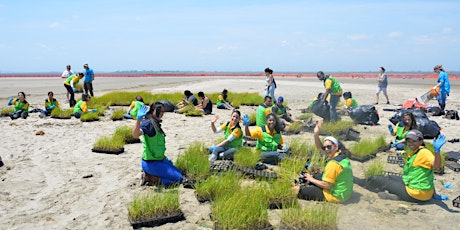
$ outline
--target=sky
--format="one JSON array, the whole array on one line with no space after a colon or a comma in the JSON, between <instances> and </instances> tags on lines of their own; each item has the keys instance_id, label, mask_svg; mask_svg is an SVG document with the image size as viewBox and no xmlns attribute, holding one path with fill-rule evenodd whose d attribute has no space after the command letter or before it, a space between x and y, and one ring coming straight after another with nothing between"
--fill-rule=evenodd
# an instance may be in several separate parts
<instances>
[{"instance_id":1,"label":"sky","mask_svg":"<svg viewBox=\"0 0 460 230\"><path fill-rule=\"evenodd\" d=\"M315 72L321 70L325 72L377 72L381 65L388 71L431 71L435 65L442 64L447 72L460 70L460 1L456 0L408 0L366 1L360 0L314 1L288 0L276 1L270 0L194 1L170 0L166 1L140 0L81 0L77 1L61 0L20 1L0 0L0 73L62 72L69 63L74 71L83 70L83 64L87 63L96 72L133 71L186 71L261 72L268 66L276 72Z\"/></svg>"}]
</instances>

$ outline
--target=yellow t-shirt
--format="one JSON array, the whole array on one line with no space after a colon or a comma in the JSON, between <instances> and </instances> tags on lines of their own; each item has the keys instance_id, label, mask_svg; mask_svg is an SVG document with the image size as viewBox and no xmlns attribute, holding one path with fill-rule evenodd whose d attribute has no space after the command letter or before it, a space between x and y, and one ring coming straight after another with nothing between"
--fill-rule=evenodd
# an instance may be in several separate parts
<instances>
[{"instance_id":1,"label":"yellow t-shirt","mask_svg":"<svg viewBox=\"0 0 460 230\"><path fill-rule=\"evenodd\" d=\"M332 86L333 81L332 80L328 78L327 80L326 78L325 85L325 89L329 89L330 90ZM342 95L342 90L338 91L340 92L330 93L332 95Z\"/></svg>"},{"instance_id":2,"label":"yellow t-shirt","mask_svg":"<svg viewBox=\"0 0 460 230\"><path fill-rule=\"evenodd\" d=\"M343 170L342 166L335 161L331 161L326 164L323 177L323 181L333 184L335 184L336 180ZM331 202L336 202L338 203L343 201L335 197L330 193L328 189L323 189L323 193L326 200L326 201ZM339 151L334 154L332 158L336 157L341 152Z\"/></svg>"},{"instance_id":3,"label":"yellow t-shirt","mask_svg":"<svg viewBox=\"0 0 460 230\"><path fill-rule=\"evenodd\" d=\"M243 134L241 129L235 129L232 131L232 135L236 138L238 138L242 136ZM220 126L221 131L222 130L225 131L226 129L226 123L225 123ZM229 129L233 129L236 125L232 125L232 123L229 123Z\"/></svg>"},{"instance_id":4,"label":"yellow t-shirt","mask_svg":"<svg viewBox=\"0 0 460 230\"><path fill-rule=\"evenodd\" d=\"M418 152L416 157L413 162L413 166L417 166L425 168L432 170L432 164L434 161L434 156L432 152L427 149L423 149ZM407 186L406 185L406 190L409 195L414 198L420 200L430 200L434 194L434 190L420 190L412 189ZM416 150L409 155L409 158L416 152Z\"/></svg>"},{"instance_id":5,"label":"yellow t-shirt","mask_svg":"<svg viewBox=\"0 0 460 230\"><path fill-rule=\"evenodd\" d=\"M257 127L251 131L251 138L256 138L260 140L263 140L262 129L261 127ZM274 134L276 133L275 129L273 134L271 133L267 126L266 127L266 132L272 136L274 136ZM283 140L281 133L280 134L280 143L277 143L282 145L284 143Z\"/></svg>"}]
</instances>

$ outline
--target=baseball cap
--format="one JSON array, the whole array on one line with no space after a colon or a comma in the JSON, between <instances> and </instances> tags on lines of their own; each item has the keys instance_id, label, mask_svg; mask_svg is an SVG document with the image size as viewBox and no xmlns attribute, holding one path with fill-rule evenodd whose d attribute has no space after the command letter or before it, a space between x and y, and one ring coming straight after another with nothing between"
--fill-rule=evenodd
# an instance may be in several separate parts
<instances>
[{"instance_id":1,"label":"baseball cap","mask_svg":"<svg viewBox=\"0 0 460 230\"><path fill-rule=\"evenodd\" d=\"M407 138L418 141L420 140L423 140L423 135L420 131L416 130L410 130L406 136L405 140L406 139L409 139Z\"/></svg>"},{"instance_id":2,"label":"baseball cap","mask_svg":"<svg viewBox=\"0 0 460 230\"><path fill-rule=\"evenodd\" d=\"M285 99L281 96L278 97L278 102L283 102L284 100Z\"/></svg>"},{"instance_id":3,"label":"baseball cap","mask_svg":"<svg viewBox=\"0 0 460 230\"><path fill-rule=\"evenodd\" d=\"M337 139L331 136L327 136L324 140L325 141L329 141L338 146L339 144Z\"/></svg>"}]
</instances>

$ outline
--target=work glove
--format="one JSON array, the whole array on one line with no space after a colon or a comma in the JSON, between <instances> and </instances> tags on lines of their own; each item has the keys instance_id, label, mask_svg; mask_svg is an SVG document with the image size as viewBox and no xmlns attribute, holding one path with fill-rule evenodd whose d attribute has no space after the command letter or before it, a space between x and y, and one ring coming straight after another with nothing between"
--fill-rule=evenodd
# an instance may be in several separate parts
<instances>
[{"instance_id":1,"label":"work glove","mask_svg":"<svg viewBox=\"0 0 460 230\"><path fill-rule=\"evenodd\" d=\"M216 146L214 145L210 147L209 150L211 153L215 150Z\"/></svg>"},{"instance_id":2,"label":"work glove","mask_svg":"<svg viewBox=\"0 0 460 230\"><path fill-rule=\"evenodd\" d=\"M94 113L99 111L96 109L91 109L91 112L95 112Z\"/></svg>"},{"instance_id":3,"label":"work glove","mask_svg":"<svg viewBox=\"0 0 460 230\"><path fill-rule=\"evenodd\" d=\"M76 92L77 91L75 87L72 87L73 92Z\"/></svg>"},{"instance_id":4,"label":"work glove","mask_svg":"<svg viewBox=\"0 0 460 230\"><path fill-rule=\"evenodd\" d=\"M284 153L285 152L288 152L289 149L288 146L285 145L283 148Z\"/></svg>"},{"instance_id":5,"label":"work glove","mask_svg":"<svg viewBox=\"0 0 460 230\"><path fill-rule=\"evenodd\" d=\"M434 199L439 200L449 200L448 196L445 195L435 194L433 195Z\"/></svg>"},{"instance_id":6,"label":"work glove","mask_svg":"<svg viewBox=\"0 0 460 230\"><path fill-rule=\"evenodd\" d=\"M244 126L249 126L250 122L250 120L248 116L248 114L244 114L242 119L243 121Z\"/></svg>"},{"instance_id":7,"label":"work glove","mask_svg":"<svg viewBox=\"0 0 460 230\"><path fill-rule=\"evenodd\" d=\"M445 135L442 134L438 136L433 142L434 152L436 153L440 153L441 147L445 144L446 140L445 139Z\"/></svg>"},{"instance_id":8,"label":"work glove","mask_svg":"<svg viewBox=\"0 0 460 230\"><path fill-rule=\"evenodd\" d=\"M13 102L14 98L10 98L8 102L8 105L12 105L12 100Z\"/></svg>"},{"instance_id":9,"label":"work glove","mask_svg":"<svg viewBox=\"0 0 460 230\"><path fill-rule=\"evenodd\" d=\"M148 107L144 105L140 108L139 109L137 115L137 120L142 120L144 116L148 113Z\"/></svg>"},{"instance_id":10,"label":"work glove","mask_svg":"<svg viewBox=\"0 0 460 230\"><path fill-rule=\"evenodd\" d=\"M47 109L52 110L56 108L56 106L54 105L51 106Z\"/></svg>"},{"instance_id":11,"label":"work glove","mask_svg":"<svg viewBox=\"0 0 460 230\"><path fill-rule=\"evenodd\" d=\"M449 189L453 187L453 185L451 184L444 184L443 186L444 188L448 188Z\"/></svg>"},{"instance_id":12,"label":"work glove","mask_svg":"<svg viewBox=\"0 0 460 230\"><path fill-rule=\"evenodd\" d=\"M394 132L393 126L390 124L388 125L388 129L390 133L391 134L395 133Z\"/></svg>"},{"instance_id":13,"label":"work glove","mask_svg":"<svg viewBox=\"0 0 460 230\"><path fill-rule=\"evenodd\" d=\"M399 143L397 142L393 142L395 143L392 143L391 147L396 148Z\"/></svg>"}]
</instances>

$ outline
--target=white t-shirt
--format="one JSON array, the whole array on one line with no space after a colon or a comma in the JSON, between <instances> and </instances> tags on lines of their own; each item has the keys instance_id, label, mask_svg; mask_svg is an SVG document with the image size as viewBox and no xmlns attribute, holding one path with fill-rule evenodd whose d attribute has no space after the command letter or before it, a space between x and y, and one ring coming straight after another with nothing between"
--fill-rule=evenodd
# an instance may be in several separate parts
<instances>
[{"instance_id":1,"label":"white t-shirt","mask_svg":"<svg viewBox=\"0 0 460 230\"><path fill-rule=\"evenodd\" d=\"M70 76L71 75L73 75L73 72L70 70L66 70L62 73L61 77L65 77L66 78Z\"/></svg>"}]
</instances>

